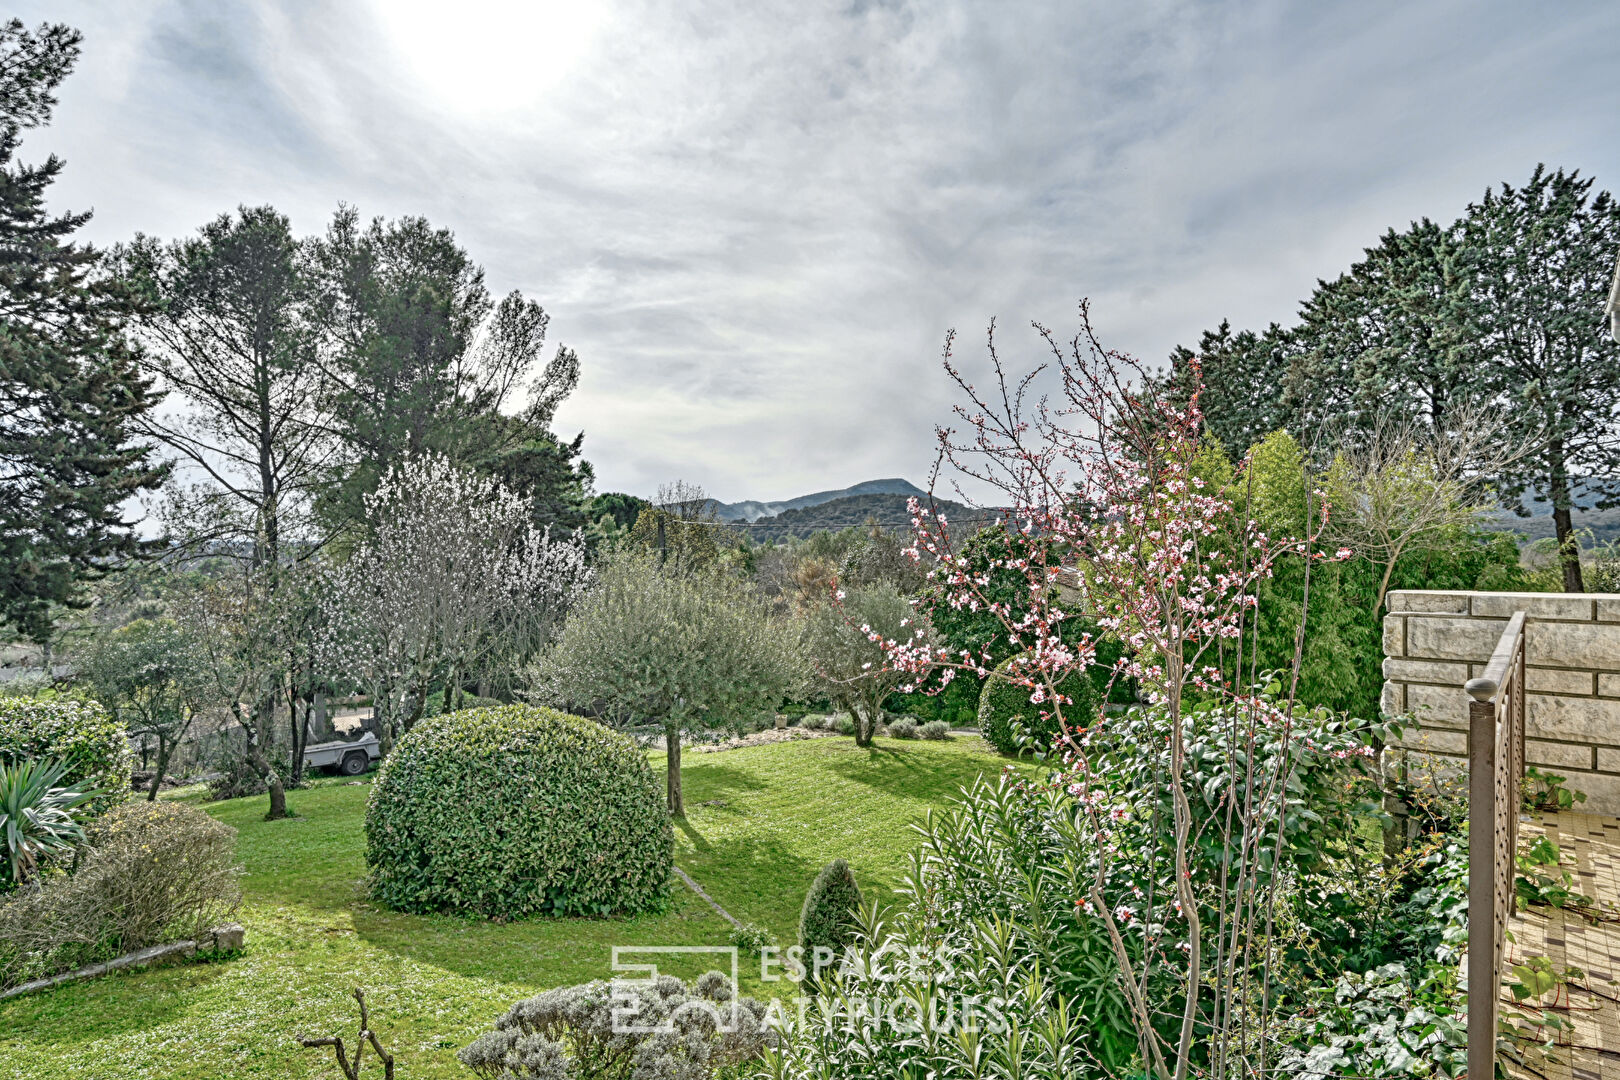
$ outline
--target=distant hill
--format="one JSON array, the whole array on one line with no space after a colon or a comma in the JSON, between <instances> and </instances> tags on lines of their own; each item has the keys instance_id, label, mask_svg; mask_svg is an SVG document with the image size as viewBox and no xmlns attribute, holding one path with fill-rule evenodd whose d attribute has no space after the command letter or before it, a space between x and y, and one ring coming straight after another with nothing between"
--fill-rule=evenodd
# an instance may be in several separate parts
<instances>
[{"instance_id":1,"label":"distant hill","mask_svg":"<svg viewBox=\"0 0 1620 1080\"><path fill-rule=\"evenodd\" d=\"M1533 516L1521 518L1509 511L1501 511L1485 520L1486 528L1517 533L1531 540L1555 536L1555 528L1550 512L1545 505L1531 507ZM1595 542L1599 544L1620 541L1620 509L1600 510L1576 510L1573 515L1573 525L1578 530L1591 530L1592 538L1582 538L1583 546Z\"/></svg>"},{"instance_id":2,"label":"distant hill","mask_svg":"<svg viewBox=\"0 0 1620 1080\"><path fill-rule=\"evenodd\" d=\"M888 531L907 531L912 526L907 504L910 494L888 493L868 493L839 497L812 505L788 509L750 523L736 523L738 532L745 533L756 544L789 538L804 538L820 530L833 532L873 520ZM938 500L938 507L946 513L948 526L953 529L975 529L994 520L994 512L975 509L949 500Z\"/></svg>"},{"instance_id":3,"label":"distant hill","mask_svg":"<svg viewBox=\"0 0 1620 1080\"><path fill-rule=\"evenodd\" d=\"M1530 517L1520 517L1504 508L1485 522L1488 528L1519 533L1532 540L1555 536L1550 504L1536 492L1525 492L1524 505L1530 512ZM1620 508L1606 510L1576 509L1573 514L1573 525L1578 530L1591 530L1592 538L1582 538L1585 543L1595 542L1599 544L1620 540ZM1595 499L1591 486L1581 478L1575 478L1572 483L1577 504L1590 505Z\"/></svg>"},{"instance_id":4,"label":"distant hill","mask_svg":"<svg viewBox=\"0 0 1620 1080\"><path fill-rule=\"evenodd\" d=\"M762 518L771 518L784 512L819 506L833 501L855 496L874 495L901 496L900 505L904 507L904 499L909 496L926 497L926 492L900 477L860 482L847 488L818 492L781 501L759 501L751 500L732 503L716 503L714 508L722 521L755 521Z\"/></svg>"}]
</instances>

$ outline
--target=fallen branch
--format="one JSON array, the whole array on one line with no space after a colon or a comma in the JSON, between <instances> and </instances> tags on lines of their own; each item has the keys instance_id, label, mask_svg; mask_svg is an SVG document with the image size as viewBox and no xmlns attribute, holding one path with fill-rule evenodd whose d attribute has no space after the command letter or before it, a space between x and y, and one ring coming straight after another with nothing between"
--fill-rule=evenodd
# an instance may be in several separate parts
<instances>
[{"instance_id":1,"label":"fallen branch","mask_svg":"<svg viewBox=\"0 0 1620 1080\"><path fill-rule=\"evenodd\" d=\"M360 1080L361 1060L365 1046L368 1041L383 1065L384 1080L394 1080L394 1058L384 1050L374 1032L370 1029L367 1009L362 989L357 987L353 993L360 1009L360 1026L352 1059L346 1056L345 1044L342 1037L300 1038L300 1044L306 1048L331 1047L346 1080Z\"/></svg>"}]
</instances>

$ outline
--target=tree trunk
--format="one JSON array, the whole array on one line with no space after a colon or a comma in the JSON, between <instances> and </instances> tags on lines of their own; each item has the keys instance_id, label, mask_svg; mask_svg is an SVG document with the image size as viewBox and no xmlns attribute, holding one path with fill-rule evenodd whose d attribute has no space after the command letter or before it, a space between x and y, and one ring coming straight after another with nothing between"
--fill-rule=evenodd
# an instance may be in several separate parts
<instances>
[{"instance_id":1,"label":"tree trunk","mask_svg":"<svg viewBox=\"0 0 1620 1080\"><path fill-rule=\"evenodd\" d=\"M668 809L671 816L678 817L684 816L681 780L681 734L679 726L665 725L667 762L667 793Z\"/></svg>"},{"instance_id":2,"label":"tree trunk","mask_svg":"<svg viewBox=\"0 0 1620 1080\"><path fill-rule=\"evenodd\" d=\"M270 821L282 819L289 816L286 805L284 788L280 778L264 754L257 740L250 740L247 753L249 763L261 776L266 784L269 796L269 810L265 816L265 820Z\"/></svg>"},{"instance_id":3,"label":"tree trunk","mask_svg":"<svg viewBox=\"0 0 1620 1080\"><path fill-rule=\"evenodd\" d=\"M258 722L258 731L250 733L247 742L247 756L249 764L262 778L266 784L269 796L270 806L264 819L268 821L283 819L289 816L286 805L284 788L280 777L264 753L259 733L270 731L273 718L273 698L266 701L259 711Z\"/></svg>"},{"instance_id":4,"label":"tree trunk","mask_svg":"<svg viewBox=\"0 0 1620 1080\"><path fill-rule=\"evenodd\" d=\"M1555 441L1549 448L1551 463L1548 496L1553 508L1552 513L1558 547L1558 554L1562 569L1564 592L1584 593L1578 541L1574 534L1572 515L1572 499L1564 464L1561 444Z\"/></svg>"},{"instance_id":5,"label":"tree trunk","mask_svg":"<svg viewBox=\"0 0 1620 1080\"><path fill-rule=\"evenodd\" d=\"M291 751L290 773L292 786L299 787L302 783L304 768L304 751L307 744L307 734L308 710L307 705L301 717L298 706L299 699L289 684L287 695L289 714L289 722L292 746Z\"/></svg>"},{"instance_id":6,"label":"tree trunk","mask_svg":"<svg viewBox=\"0 0 1620 1080\"><path fill-rule=\"evenodd\" d=\"M171 755L173 746L172 742L160 735L158 739L159 744L155 771L147 795L147 802L155 801Z\"/></svg>"},{"instance_id":7,"label":"tree trunk","mask_svg":"<svg viewBox=\"0 0 1620 1080\"><path fill-rule=\"evenodd\" d=\"M324 691L316 690L312 692L310 702L311 736L316 742L329 741L336 735L329 718L327 697Z\"/></svg>"}]
</instances>

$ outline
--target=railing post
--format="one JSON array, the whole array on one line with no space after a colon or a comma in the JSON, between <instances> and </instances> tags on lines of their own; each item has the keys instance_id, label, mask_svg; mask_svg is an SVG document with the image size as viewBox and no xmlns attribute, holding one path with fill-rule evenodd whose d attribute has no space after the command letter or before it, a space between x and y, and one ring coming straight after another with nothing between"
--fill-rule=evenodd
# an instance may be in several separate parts
<instances>
[{"instance_id":1,"label":"railing post","mask_svg":"<svg viewBox=\"0 0 1620 1080\"><path fill-rule=\"evenodd\" d=\"M1469 724L1469 879L1469 932L1467 993L1468 1073L1470 1080L1493 1080L1495 1073L1496 1021L1498 986L1496 947L1496 833L1497 737L1496 682L1480 678L1467 681Z\"/></svg>"}]
</instances>

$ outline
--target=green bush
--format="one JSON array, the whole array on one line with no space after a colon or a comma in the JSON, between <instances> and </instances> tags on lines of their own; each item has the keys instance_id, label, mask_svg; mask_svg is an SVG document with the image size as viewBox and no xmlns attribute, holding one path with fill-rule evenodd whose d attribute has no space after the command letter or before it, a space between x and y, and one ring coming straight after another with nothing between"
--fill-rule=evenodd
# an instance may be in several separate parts
<instances>
[{"instance_id":1,"label":"green bush","mask_svg":"<svg viewBox=\"0 0 1620 1080\"><path fill-rule=\"evenodd\" d=\"M729 937L730 943L745 952L757 955L766 947L774 944L774 938L768 930L755 923L750 922L734 928Z\"/></svg>"},{"instance_id":2,"label":"green bush","mask_svg":"<svg viewBox=\"0 0 1620 1080\"><path fill-rule=\"evenodd\" d=\"M834 955L840 955L854 940L862 898L848 863L842 859L836 859L825 867L816 877L808 890L801 913L799 929L799 943L804 951L804 963L813 972L815 968L815 949L820 948L830 949Z\"/></svg>"},{"instance_id":3,"label":"green bush","mask_svg":"<svg viewBox=\"0 0 1620 1080\"><path fill-rule=\"evenodd\" d=\"M0 763L14 764L26 759L63 761L68 768L61 783L74 787L100 789L104 792L86 804L85 821L92 820L131 797L132 756L124 729L101 704L93 701L59 697L47 700L0 697Z\"/></svg>"},{"instance_id":4,"label":"green bush","mask_svg":"<svg viewBox=\"0 0 1620 1080\"><path fill-rule=\"evenodd\" d=\"M372 894L390 907L409 912L453 911L505 918L542 913L602 915L646 910L662 904L673 857L673 832L664 806L663 785L634 741L593 721L547 708L515 705L464 710L419 722L387 758L370 792L365 823Z\"/></svg>"},{"instance_id":5,"label":"green bush","mask_svg":"<svg viewBox=\"0 0 1620 1080\"><path fill-rule=\"evenodd\" d=\"M892 737L902 739L915 739L918 734L918 725L914 719L907 717L902 717L888 723L888 734Z\"/></svg>"},{"instance_id":6,"label":"green bush","mask_svg":"<svg viewBox=\"0 0 1620 1080\"><path fill-rule=\"evenodd\" d=\"M446 691L442 687L429 694L425 700L423 714L427 718L445 713L445 701ZM470 693L464 693L460 704L463 709L487 707L497 707L504 703L497 699L483 697Z\"/></svg>"},{"instance_id":7,"label":"green bush","mask_svg":"<svg viewBox=\"0 0 1620 1080\"><path fill-rule=\"evenodd\" d=\"M1060 733L1060 725L1050 702L1031 703L1032 690L1008 677L1009 668L1019 660L1015 657L1002 662L985 682L980 699L978 719L981 735L1002 753L1015 753L1028 749L1049 750ZM1074 703L1062 707L1063 719L1071 729L1091 724L1096 719L1099 695L1093 683L1083 671L1072 671L1058 684L1058 690Z\"/></svg>"},{"instance_id":8,"label":"green bush","mask_svg":"<svg viewBox=\"0 0 1620 1080\"><path fill-rule=\"evenodd\" d=\"M949 726L945 721L935 720L924 724L920 730L921 737L928 740L937 741L943 741L948 737Z\"/></svg>"},{"instance_id":9,"label":"green bush","mask_svg":"<svg viewBox=\"0 0 1620 1080\"><path fill-rule=\"evenodd\" d=\"M233 864L235 830L197 809L178 803L141 801L115 807L87 830L87 844L73 873L46 876L0 903L0 988L112 958L135 949L182 939L200 939L210 930L232 919L240 901L239 871Z\"/></svg>"}]
</instances>

